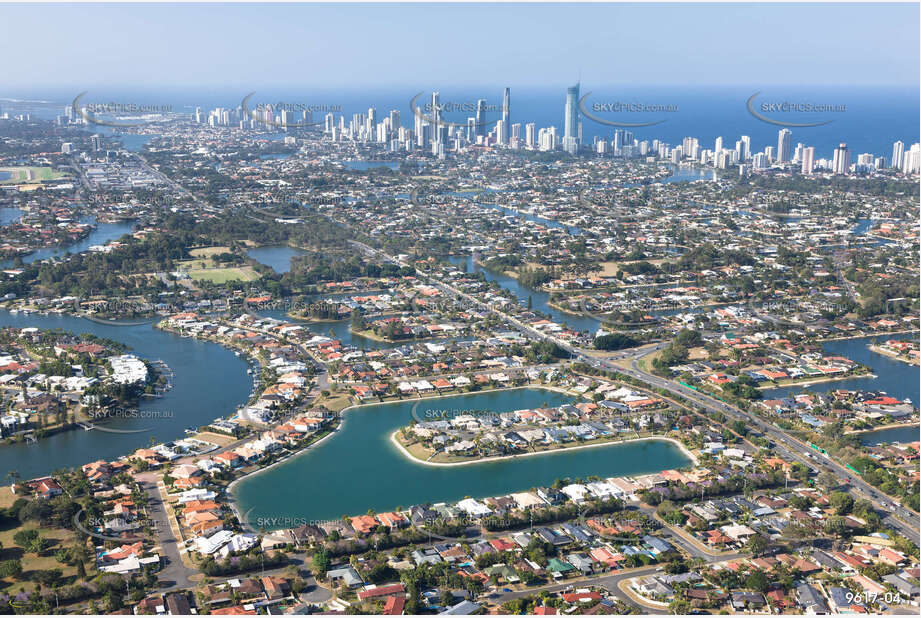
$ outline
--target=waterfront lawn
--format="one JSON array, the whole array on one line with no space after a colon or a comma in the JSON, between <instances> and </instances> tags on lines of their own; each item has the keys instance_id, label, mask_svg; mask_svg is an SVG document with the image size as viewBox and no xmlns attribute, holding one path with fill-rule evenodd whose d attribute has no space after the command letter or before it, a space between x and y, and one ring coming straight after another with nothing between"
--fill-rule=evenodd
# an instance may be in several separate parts
<instances>
[{"instance_id":1,"label":"waterfront lawn","mask_svg":"<svg viewBox=\"0 0 921 618\"><path fill-rule=\"evenodd\" d=\"M327 397L320 397L315 403L315 405L321 405L333 412L338 412L347 407L353 405L351 394L345 391L337 393L332 393Z\"/></svg>"},{"instance_id":2,"label":"waterfront lawn","mask_svg":"<svg viewBox=\"0 0 921 618\"><path fill-rule=\"evenodd\" d=\"M224 434L208 431L197 433L193 438L216 444L220 447L225 447L235 442L239 439L228 434Z\"/></svg>"}]
</instances>

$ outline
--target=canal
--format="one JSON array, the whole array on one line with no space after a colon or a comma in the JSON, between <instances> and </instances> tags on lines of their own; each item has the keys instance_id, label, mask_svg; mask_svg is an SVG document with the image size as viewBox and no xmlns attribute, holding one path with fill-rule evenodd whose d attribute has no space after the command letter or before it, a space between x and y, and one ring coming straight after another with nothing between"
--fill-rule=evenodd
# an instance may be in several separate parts
<instances>
[{"instance_id":1,"label":"canal","mask_svg":"<svg viewBox=\"0 0 921 618\"><path fill-rule=\"evenodd\" d=\"M894 427L859 433L859 437L861 444L869 446L892 443L911 443L919 441L919 433L921 429L918 425L906 425L908 426Z\"/></svg>"},{"instance_id":2,"label":"canal","mask_svg":"<svg viewBox=\"0 0 921 618\"><path fill-rule=\"evenodd\" d=\"M4 479L10 470L17 470L24 479L40 476L60 468L78 466L101 459L111 460L149 445L151 441L162 442L184 437L184 429L191 426L196 428L222 416L234 413L237 406L245 403L252 389L252 379L246 374L248 364L228 349L215 344L182 337L155 329L152 325L122 326L103 324L72 316L21 314L0 310L0 326L31 327L46 329L62 329L77 333L87 333L116 340L130 347L132 352L147 360L163 360L175 374L172 379L173 387L161 398L141 401L140 408L144 411L157 411L156 418L114 419L104 426L119 429L145 429L140 433L124 434L78 429L59 433L32 443L0 444L0 480Z\"/></svg>"},{"instance_id":3,"label":"canal","mask_svg":"<svg viewBox=\"0 0 921 618\"><path fill-rule=\"evenodd\" d=\"M543 313L550 315L554 322L566 325L578 331L596 332L600 325L600 321L589 316L568 314L560 311L549 306L550 294L539 290L533 290L519 284L517 280L504 274L495 273L481 267L474 262L473 256L454 256L449 258L450 263L458 266L465 265L468 273L482 272L487 281L497 283L505 289L510 291L519 301L522 306L526 306L530 298L532 308Z\"/></svg>"},{"instance_id":4,"label":"canal","mask_svg":"<svg viewBox=\"0 0 921 618\"><path fill-rule=\"evenodd\" d=\"M823 343L823 350L832 355L843 356L870 367L877 378L865 377L825 382L804 386L793 386L764 390L765 399L787 397L800 393L804 390L823 393L834 389L881 391L900 400L908 399L917 408L921 402L919 380L921 373L919 367L905 363L871 351L868 346L872 343L882 342L890 339L903 340L917 338L917 335L905 334L901 335L880 335L851 339L831 341Z\"/></svg>"},{"instance_id":5,"label":"canal","mask_svg":"<svg viewBox=\"0 0 921 618\"><path fill-rule=\"evenodd\" d=\"M126 234L131 234L133 230L133 221L122 221L114 223L100 223L83 239L63 247L47 247L36 250L22 257L22 261L27 264L55 257L60 257L67 254L74 254L86 251L93 246L106 244L110 241L119 239ZM15 261L11 259L0 262L0 268L11 268ZM96 224L95 217L85 217L80 219L80 223L89 224ZM2 223L6 225L12 222L5 219L14 217L14 213L3 213L7 215Z\"/></svg>"}]
</instances>

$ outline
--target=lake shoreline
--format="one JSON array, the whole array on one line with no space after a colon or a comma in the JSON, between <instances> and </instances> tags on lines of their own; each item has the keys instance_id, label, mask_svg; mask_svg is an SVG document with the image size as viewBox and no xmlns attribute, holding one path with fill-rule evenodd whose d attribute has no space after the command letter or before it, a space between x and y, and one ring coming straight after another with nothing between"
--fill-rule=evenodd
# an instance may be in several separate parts
<instances>
[{"instance_id":1,"label":"lake shoreline","mask_svg":"<svg viewBox=\"0 0 921 618\"><path fill-rule=\"evenodd\" d=\"M591 448L604 447L635 442L648 441L659 441L670 442L680 449L696 466L699 460L678 440L664 436L653 436L612 441L586 445L581 445L533 452L494 456L459 462L438 462L424 461L414 456L395 438L399 429L390 434L391 441L404 456L416 463L429 466L444 467L463 466L512 459L543 455L550 455Z\"/></svg>"}]
</instances>

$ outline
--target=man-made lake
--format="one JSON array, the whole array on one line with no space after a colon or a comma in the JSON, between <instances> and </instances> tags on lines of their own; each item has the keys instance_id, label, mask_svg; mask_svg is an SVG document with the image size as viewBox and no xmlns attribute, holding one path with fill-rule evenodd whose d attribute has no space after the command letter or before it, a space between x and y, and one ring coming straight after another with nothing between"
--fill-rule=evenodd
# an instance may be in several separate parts
<instances>
[{"instance_id":1,"label":"man-made lake","mask_svg":"<svg viewBox=\"0 0 921 618\"><path fill-rule=\"evenodd\" d=\"M610 477L654 472L686 466L692 462L674 444L664 441L645 441L507 459L460 466L428 466L406 457L391 441L390 435L413 420L412 408L418 404L417 417L428 418L426 411L488 410L498 412L544 406L557 406L574 400L569 396L543 389L528 388L471 394L440 399L412 400L361 407L347 411L340 429L324 441L279 465L240 481L233 489L240 513L251 511L247 519L283 517L320 521L365 513L370 507L378 512L429 502L457 501L467 496L479 498L502 495L551 483L558 478Z\"/></svg>"},{"instance_id":2,"label":"man-made lake","mask_svg":"<svg viewBox=\"0 0 921 618\"><path fill-rule=\"evenodd\" d=\"M921 373L919 367L898 361L883 355L872 352L867 345L892 339L902 340L916 338L916 335L904 334L891 336L873 336L855 339L831 341L823 344L825 351L831 354L843 356L870 367L877 378L866 377L819 383L807 386L794 386L764 390L764 398L775 398L786 397L800 393L804 390L823 393L832 390L840 389L853 390L884 391L889 395L900 400L909 399L916 408L921 400L919 393L919 380Z\"/></svg>"},{"instance_id":3,"label":"man-made lake","mask_svg":"<svg viewBox=\"0 0 921 618\"><path fill-rule=\"evenodd\" d=\"M291 268L291 259L295 256L305 254L303 250L283 245L281 246L266 246L249 249L247 251L248 256L262 264L270 267L277 272L281 274L288 272Z\"/></svg>"},{"instance_id":4,"label":"man-made lake","mask_svg":"<svg viewBox=\"0 0 921 618\"><path fill-rule=\"evenodd\" d=\"M139 408L146 414L153 410L159 415L155 418L113 419L104 426L119 429L148 429L141 433L122 434L80 429L59 433L34 443L0 444L0 480L11 470L17 470L23 479L33 478L63 467L73 467L101 459L111 460L150 444L152 439L162 442L184 437L184 429L191 426L198 427L219 417L234 413L237 407L245 402L252 389L252 379L246 374L247 363L228 349L212 343L202 342L157 330L150 324L131 326L108 325L70 316L12 314L0 309L0 326L35 327L46 329L62 329L77 333L89 333L119 341L131 347L131 352L149 360L161 359L174 371L173 388L162 398L142 401Z\"/></svg>"}]
</instances>

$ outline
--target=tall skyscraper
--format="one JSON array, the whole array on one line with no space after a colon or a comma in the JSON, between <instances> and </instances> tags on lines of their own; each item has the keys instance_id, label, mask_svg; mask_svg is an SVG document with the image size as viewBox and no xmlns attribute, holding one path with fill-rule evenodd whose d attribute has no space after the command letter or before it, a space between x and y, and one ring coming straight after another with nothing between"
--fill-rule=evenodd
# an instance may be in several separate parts
<instances>
[{"instance_id":1,"label":"tall skyscraper","mask_svg":"<svg viewBox=\"0 0 921 618\"><path fill-rule=\"evenodd\" d=\"M901 141L896 141L893 145L891 164L891 168L900 169L901 167L904 154L904 143Z\"/></svg>"},{"instance_id":2,"label":"tall skyscraper","mask_svg":"<svg viewBox=\"0 0 921 618\"><path fill-rule=\"evenodd\" d=\"M431 139L434 141L438 141L440 133L440 126L441 110L438 92L432 92L432 101L431 105L432 109L431 122Z\"/></svg>"},{"instance_id":3,"label":"tall skyscraper","mask_svg":"<svg viewBox=\"0 0 921 618\"><path fill-rule=\"evenodd\" d=\"M812 174L814 169L814 165L815 147L805 147L802 151L801 173L805 175Z\"/></svg>"},{"instance_id":4,"label":"tall skyscraper","mask_svg":"<svg viewBox=\"0 0 921 618\"><path fill-rule=\"evenodd\" d=\"M723 149L723 139L721 136L716 138L714 146L714 152L717 156Z\"/></svg>"},{"instance_id":5,"label":"tall skyscraper","mask_svg":"<svg viewBox=\"0 0 921 618\"><path fill-rule=\"evenodd\" d=\"M400 111L398 110L391 110L389 114L390 120L390 127L392 132L398 132L401 126Z\"/></svg>"},{"instance_id":6,"label":"tall skyscraper","mask_svg":"<svg viewBox=\"0 0 921 618\"><path fill-rule=\"evenodd\" d=\"M849 151L845 143L841 143L834 151L832 169L833 173L838 174L848 174L850 169L850 158Z\"/></svg>"},{"instance_id":7,"label":"tall skyscraper","mask_svg":"<svg viewBox=\"0 0 921 618\"><path fill-rule=\"evenodd\" d=\"M578 82L576 85L567 88L564 118L564 147L568 152L575 153L578 149L578 105L580 89Z\"/></svg>"},{"instance_id":8,"label":"tall skyscraper","mask_svg":"<svg viewBox=\"0 0 921 618\"><path fill-rule=\"evenodd\" d=\"M743 161L747 160L751 158L751 140L750 136L742 135L740 140L742 147L739 153L740 160Z\"/></svg>"},{"instance_id":9,"label":"tall skyscraper","mask_svg":"<svg viewBox=\"0 0 921 618\"><path fill-rule=\"evenodd\" d=\"M101 136L98 134L96 134L91 137L91 140L93 151L99 151L101 148Z\"/></svg>"},{"instance_id":10,"label":"tall skyscraper","mask_svg":"<svg viewBox=\"0 0 921 618\"><path fill-rule=\"evenodd\" d=\"M377 115L376 108L372 107L368 109L368 114L365 127L365 133L366 137L370 138L376 130L377 120Z\"/></svg>"},{"instance_id":11,"label":"tall skyscraper","mask_svg":"<svg viewBox=\"0 0 921 618\"><path fill-rule=\"evenodd\" d=\"M476 136L484 136L487 134L486 127L487 120L486 119L486 99L480 99L477 101L476 112Z\"/></svg>"},{"instance_id":12,"label":"tall skyscraper","mask_svg":"<svg viewBox=\"0 0 921 618\"><path fill-rule=\"evenodd\" d=\"M784 128L778 132L777 161L781 163L787 163L791 161L792 149L792 132L788 129Z\"/></svg>"},{"instance_id":13,"label":"tall skyscraper","mask_svg":"<svg viewBox=\"0 0 921 618\"><path fill-rule=\"evenodd\" d=\"M503 123L503 130L499 135L502 144L509 144L510 116L510 88L506 87L504 90L501 119Z\"/></svg>"}]
</instances>

